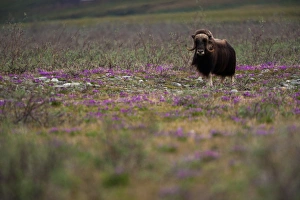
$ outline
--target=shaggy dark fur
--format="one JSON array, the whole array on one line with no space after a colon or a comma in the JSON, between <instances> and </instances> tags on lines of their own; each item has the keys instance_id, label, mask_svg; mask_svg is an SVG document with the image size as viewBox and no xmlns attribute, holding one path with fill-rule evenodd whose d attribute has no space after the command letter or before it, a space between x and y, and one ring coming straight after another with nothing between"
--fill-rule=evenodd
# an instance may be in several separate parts
<instances>
[{"instance_id":1,"label":"shaggy dark fur","mask_svg":"<svg viewBox=\"0 0 300 200\"><path fill-rule=\"evenodd\" d=\"M210 31L203 29L197 31L192 37L194 41L194 47L188 50L194 51L194 56L192 61L192 65L196 66L198 71L205 77L209 79L209 84L212 85L212 74L222 77L222 82L226 76L230 76L233 84L236 65L236 56L235 51L231 45L227 41L223 39L215 39Z\"/></svg>"}]
</instances>

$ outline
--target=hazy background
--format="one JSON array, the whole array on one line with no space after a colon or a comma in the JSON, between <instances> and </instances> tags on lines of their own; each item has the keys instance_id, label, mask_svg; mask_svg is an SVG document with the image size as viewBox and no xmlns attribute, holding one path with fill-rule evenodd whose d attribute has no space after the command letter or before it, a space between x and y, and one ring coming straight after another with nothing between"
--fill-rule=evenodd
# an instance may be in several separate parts
<instances>
[{"instance_id":1,"label":"hazy background","mask_svg":"<svg viewBox=\"0 0 300 200\"><path fill-rule=\"evenodd\" d=\"M252 5L269 6L267 5L287 6L299 4L299 0L193 0L189 1L183 0L155 0L151 1L143 0L24 0L2 0L0 3L0 22L2 23L8 20L25 21L32 21L66 19L70 19L88 17L126 16L131 15L135 15L182 12L189 12L203 10L208 11L235 8ZM300 11L293 14L299 17ZM261 9L261 7L252 8L250 9Z\"/></svg>"}]
</instances>

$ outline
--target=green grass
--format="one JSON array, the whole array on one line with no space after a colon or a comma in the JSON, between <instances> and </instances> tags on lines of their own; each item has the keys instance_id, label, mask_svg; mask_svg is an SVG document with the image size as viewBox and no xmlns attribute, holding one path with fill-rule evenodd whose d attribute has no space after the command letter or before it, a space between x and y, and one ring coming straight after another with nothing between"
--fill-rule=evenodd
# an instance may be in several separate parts
<instances>
[{"instance_id":1,"label":"green grass","mask_svg":"<svg viewBox=\"0 0 300 200\"><path fill-rule=\"evenodd\" d=\"M274 6L256 5L205 11L149 14L113 17L71 19L42 22L11 23L1 27L0 36L0 152L0 199L97 199L101 200L130 199L227 199L299 199L299 148L299 105L300 91L297 82L300 77L299 62L299 27L297 6ZM186 50L192 45L191 35L197 28L209 28L216 38L226 38L235 49L237 54L236 84L232 87L227 79L222 85L217 77L213 77L215 87L207 87L205 82L200 81L195 70L190 64L193 53Z\"/></svg>"},{"instance_id":2,"label":"green grass","mask_svg":"<svg viewBox=\"0 0 300 200\"><path fill-rule=\"evenodd\" d=\"M255 6L245 6L237 8L233 8L221 10L216 10L196 12L181 12L171 13L132 15L120 17L113 16L99 17L86 17L75 19L66 19L57 21L53 21L35 22L35 24L42 24L49 25L58 23L62 24L81 27L94 26L98 24L108 23L127 24L155 24L160 22L173 23L189 23L193 21L200 23L231 22L240 22L251 21L262 22L268 20L276 21L280 21L284 20L297 22L299 19L299 6L267 6L263 5L261 6L257 5ZM29 26L32 23L28 23Z\"/></svg>"}]
</instances>

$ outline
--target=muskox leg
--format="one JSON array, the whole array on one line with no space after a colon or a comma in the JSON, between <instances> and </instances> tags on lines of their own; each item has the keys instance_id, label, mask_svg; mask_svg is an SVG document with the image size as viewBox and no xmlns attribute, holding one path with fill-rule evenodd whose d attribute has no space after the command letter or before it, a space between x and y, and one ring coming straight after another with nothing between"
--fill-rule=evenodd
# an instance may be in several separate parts
<instances>
[{"instance_id":1,"label":"muskox leg","mask_svg":"<svg viewBox=\"0 0 300 200\"><path fill-rule=\"evenodd\" d=\"M212 74L210 73L209 72L208 79L208 84L209 86L213 86L212 78Z\"/></svg>"},{"instance_id":2,"label":"muskox leg","mask_svg":"<svg viewBox=\"0 0 300 200\"><path fill-rule=\"evenodd\" d=\"M221 77L221 84L223 84L225 79L225 77Z\"/></svg>"},{"instance_id":3,"label":"muskox leg","mask_svg":"<svg viewBox=\"0 0 300 200\"><path fill-rule=\"evenodd\" d=\"M231 84L233 85L235 81L234 75L232 76L231 77Z\"/></svg>"}]
</instances>

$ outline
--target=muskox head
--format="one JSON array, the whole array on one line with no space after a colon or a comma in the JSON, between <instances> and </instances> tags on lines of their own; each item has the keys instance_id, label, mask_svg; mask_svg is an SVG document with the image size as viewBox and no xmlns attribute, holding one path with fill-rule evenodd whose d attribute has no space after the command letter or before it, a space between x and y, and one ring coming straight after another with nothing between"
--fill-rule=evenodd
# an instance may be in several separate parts
<instances>
[{"instance_id":1,"label":"muskox head","mask_svg":"<svg viewBox=\"0 0 300 200\"><path fill-rule=\"evenodd\" d=\"M192 51L195 50L195 53L200 56L202 56L206 54L206 53L210 53L214 51L214 39L212 34L210 31L203 29L199 30L197 30L196 33L191 36L192 37L194 42L194 46L190 49L188 50Z\"/></svg>"}]
</instances>

